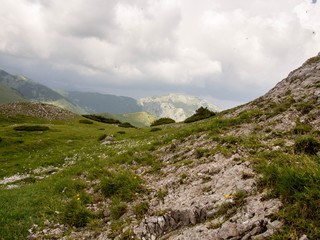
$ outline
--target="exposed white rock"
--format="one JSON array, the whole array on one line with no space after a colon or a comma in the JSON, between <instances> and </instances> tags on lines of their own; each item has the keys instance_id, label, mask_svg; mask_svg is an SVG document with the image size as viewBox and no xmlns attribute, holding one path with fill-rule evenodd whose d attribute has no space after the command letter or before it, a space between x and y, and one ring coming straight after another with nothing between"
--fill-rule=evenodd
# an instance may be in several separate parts
<instances>
[{"instance_id":1,"label":"exposed white rock","mask_svg":"<svg viewBox=\"0 0 320 240\"><path fill-rule=\"evenodd\" d=\"M169 95L157 97L149 97L138 100L138 104L142 106L143 110L152 114L157 117L161 118L164 117L168 117L173 119L178 122L184 120L194 114L197 109L202 106L206 107L210 110L218 112L222 110L217 106L197 97L184 95L180 94L169 94Z\"/></svg>"}]
</instances>

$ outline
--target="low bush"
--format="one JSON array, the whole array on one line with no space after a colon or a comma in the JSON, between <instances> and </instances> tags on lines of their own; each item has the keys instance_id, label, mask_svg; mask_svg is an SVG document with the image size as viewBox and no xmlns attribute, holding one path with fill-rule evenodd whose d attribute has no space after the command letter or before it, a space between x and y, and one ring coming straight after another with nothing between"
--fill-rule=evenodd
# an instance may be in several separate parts
<instances>
[{"instance_id":1,"label":"low bush","mask_svg":"<svg viewBox=\"0 0 320 240\"><path fill-rule=\"evenodd\" d=\"M137 128L135 127L129 123L127 122L123 122L125 123L121 123L117 126L124 128Z\"/></svg>"},{"instance_id":2,"label":"low bush","mask_svg":"<svg viewBox=\"0 0 320 240\"><path fill-rule=\"evenodd\" d=\"M157 198L163 202L164 202L164 198L168 195L168 190L162 190L160 189L157 193Z\"/></svg>"},{"instance_id":3,"label":"low bush","mask_svg":"<svg viewBox=\"0 0 320 240\"><path fill-rule=\"evenodd\" d=\"M119 131L116 133L121 134L125 134L127 132L123 131Z\"/></svg>"},{"instance_id":4,"label":"low bush","mask_svg":"<svg viewBox=\"0 0 320 240\"><path fill-rule=\"evenodd\" d=\"M93 124L93 122L89 120L85 119L81 119L80 121L79 119L79 123L88 124Z\"/></svg>"},{"instance_id":5,"label":"low bush","mask_svg":"<svg viewBox=\"0 0 320 240\"><path fill-rule=\"evenodd\" d=\"M245 202L245 197L246 199L247 195L245 192L239 191L240 192L236 192L233 196L233 199L236 206L239 207L243 206Z\"/></svg>"},{"instance_id":6,"label":"low bush","mask_svg":"<svg viewBox=\"0 0 320 240\"><path fill-rule=\"evenodd\" d=\"M86 226L90 219L93 215L81 202L81 200L77 200L80 198L76 198L78 199L74 199L67 203L63 211L62 218L62 222L70 226L75 227L82 227Z\"/></svg>"},{"instance_id":7,"label":"low bush","mask_svg":"<svg viewBox=\"0 0 320 240\"><path fill-rule=\"evenodd\" d=\"M295 152L299 153L316 154L320 149L320 143L312 136L306 136L304 137L300 137L296 138L295 142L294 147Z\"/></svg>"},{"instance_id":8,"label":"low bush","mask_svg":"<svg viewBox=\"0 0 320 240\"><path fill-rule=\"evenodd\" d=\"M198 159L202 158L202 157L207 155L209 152L209 150L207 149L196 149L196 158Z\"/></svg>"},{"instance_id":9,"label":"low bush","mask_svg":"<svg viewBox=\"0 0 320 240\"><path fill-rule=\"evenodd\" d=\"M122 123L118 120L117 120L110 118L106 118L102 116L96 115L82 115L83 117L99 122L111 124L118 124Z\"/></svg>"},{"instance_id":10,"label":"low bush","mask_svg":"<svg viewBox=\"0 0 320 240\"><path fill-rule=\"evenodd\" d=\"M151 128L150 132L162 131L161 130L163 129L159 128Z\"/></svg>"},{"instance_id":11,"label":"low bush","mask_svg":"<svg viewBox=\"0 0 320 240\"><path fill-rule=\"evenodd\" d=\"M155 126L168 124L175 123L175 120L174 120L170 118L161 118L157 120L156 120L150 125L151 127Z\"/></svg>"},{"instance_id":12,"label":"low bush","mask_svg":"<svg viewBox=\"0 0 320 240\"><path fill-rule=\"evenodd\" d=\"M49 129L49 127L45 126L33 125L35 126L24 125L23 126L19 126L12 128L16 131L48 131Z\"/></svg>"},{"instance_id":13,"label":"low bush","mask_svg":"<svg viewBox=\"0 0 320 240\"><path fill-rule=\"evenodd\" d=\"M133 207L133 212L137 217L138 219L142 219L147 212L148 212L149 206L148 202L144 201L144 202L139 203Z\"/></svg>"},{"instance_id":14,"label":"low bush","mask_svg":"<svg viewBox=\"0 0 320 240\"><path fill-rule=\"evenodd\" d=\"M294 128L293 130L292 130L294 134L305 134L309 133L312 129L313 128L309 125L305 124L299 124L295 127Z\"/></svg>"},{"instance_id":15,"label":"low bush","mask_svg":"<svg viewBox=\"0 0 320 240\"><path fill-rule=\"evenodd\" d=\"M112 201L110 208L110 215L114 220L118 220L121 216L127 212L127 204L123 203L119 198L114 198Z\"/></svg>"},{"instance_id":16,"label":"low bush","mask_svg":"<svg viewBox=\"0 0 320 240\"><path fill-rule=\"evenodd\" d=\"M132 201L136 193L139 193L143 191L142 183L141 179L139 177L128 171L121 171L123 172L111 173L110 172L110 176L101 180L101 191L104 196L109 197L117 196L120 200L125 201Z\"/></svg>"},{"instance_id":17,"label":"low bush","mask_svg":"<svg viewBox=\"0 0 320 240\"><path fill-rule=\"evenodd\" d=\"M204 119L209 118L216 115L216 113L207 109L208 108L200 107L201 108L197 109L195 114L188 118L183 122L188 123L189 123L197 121Z\"/></svg>"},{"instance_id":18,"label":"low bush","mask_svg":"<svg viewBox=\"0 0 320 240\"><path fill-rule=\"evenodd\" d=\"M230 215L234 213L236 211L235 209L235 205L233 203L229 202L224 202L226 203L221 204L218 209L217 212L217 216L221 216L225 215L227 218L231 217L227 215L231 214Z\"/></svg>"},{"instance_id":19,"label":"low bush","mask_svg":"<svg viewBox=\"0 0 320 240\"><path fill-rule=\"evenodd\" d=\"M320 56L316 56L314 57L313 57L306 61L305 64L311 64L320 62Z\"/></svg>"},{"instance_id":20,"label":"low bush","mask_svg":"<svg viewBox=\"0 0 320 240\"><path fill-rule=\"evenodd\" d=\"M296 109L302 113L303 114L308 114L311 110L315 108L315 106L311 103L302 102L302 103L296 105Z\"/></svg>"},{"instance_id":21,"label":"low bush","mask_svg":"<svg viewBox=\"0 0 320 240\"><path fill-rule=\"evenodd\" d=\"M98 141L100 141L104 140L107 136L107 134L102 134L102 135L98 137Z\"/></svg>"}]
</instances>

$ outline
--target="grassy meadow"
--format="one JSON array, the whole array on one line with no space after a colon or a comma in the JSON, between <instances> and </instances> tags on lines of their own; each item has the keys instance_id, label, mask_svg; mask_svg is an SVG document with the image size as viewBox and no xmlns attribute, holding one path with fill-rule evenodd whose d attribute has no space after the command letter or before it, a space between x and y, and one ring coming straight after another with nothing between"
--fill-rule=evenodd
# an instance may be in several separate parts
<instances>
[{"instance_id":1,"label":"grassy meadow","mask_svg":"<svg viewBox=\"0 0 320 240\"><path fill-rule=\"evenodd\" d=\"M86 226L99 233L106 227L101 220L102 211L96 212L88 210L85 206L89 204L97 204L104 199L110 199L109 209L113 220L111 227L113 231L111 238L119 235L119 228L129 223L118 218L127 210L127 203L141 195L147 195L149 190L145 188L143 176L138 176L132 171L142 166L150 166L149 173L162 174L164 178L166 173L161 173L161 163L153 153L157 149L167 144L172 144L174 139L182 141L191 134L205 134L219 144L214 150L196 149L199 156L221 153L230 157L236 148L241 147L247 151L249 157L241 161L253 161L257 172L263 174L258 184L261 190L267 189L269 198L280 197L285 207L272 218L284 221L285 227L271 239L294 239L302 233L306 234L312 239L320 239L320 158L316 154L319 149L319 132L309 128L303 132L276 132L271 130L272 126L255 126L249 135L227 135L228 131L241 128L242 124L253 124L256 118L266 113L255 111L247 111L228 119L222 118L223 112L209 119L187 124L180 123L157 126L157 128L123 128L94 121L91 124L82 117L70 120L49 122L44 120L19 116L10 119L0 118L0 189L0 239L24 239L29 235L28 231L35 223L41 229L44 225L45 220L56 223L62 223L73 228ZM133 208L137 215L142 217L148 207L148 203L144 202ZM33 127L38 126L47 127L34 130L15 129L18 126ZM17 180L5 183L4 180L17 175ZM290 146L285 145L287 139L295 143ZM91 188L94 193L90 195L87 190ZM109 136L113 136L111 141L107 140ZM271 145L280 147L273 149ZM18 187L11 188L12 184Z\"/></svg>"}]
</instances>

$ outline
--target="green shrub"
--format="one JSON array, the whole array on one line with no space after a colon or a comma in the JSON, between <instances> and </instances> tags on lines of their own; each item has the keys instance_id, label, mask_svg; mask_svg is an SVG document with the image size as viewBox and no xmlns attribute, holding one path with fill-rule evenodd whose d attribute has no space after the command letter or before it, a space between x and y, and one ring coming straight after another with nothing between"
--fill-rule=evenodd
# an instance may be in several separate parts
<instances>
[{"instance_id":1,"label":"green shrub","mask_svg":"<svg viewBox=\"0 0 320 240\"><path fill-rule=\"evenodd\" d=\"M302 113L303 114L307 114L313 109L314 109L315 106L311 103L302 102L302 103L296 105L296 109Z\"/></svg>"},{"instance_id":2,"label":"green shrub","mask_svg":"<svg viewBox=\"0 0 320 240\"><path fill-rule=\"evenodd\" d=\"M140 203L139 203L133 207L133 213L136 215L138 219L142 219L147 212L148 212L149 206L148 202L142 202Z\"/></svg>"},{"instance_id":3,"label":"green shrub","mask_svg":"<svg viewBox=\"0 0 320 240\"><path fill-rule=\"evenodd\" d=\"M100 141L104 140L107 136L107 134L102 134L102 135L98 137L98 141Z\"/></svg>"},{"instance_id":4,"label":"green shrub","mask_svg":"<svg viewBox=\"0 0 320 240\"><path fill-rule=\"evenodd\" d=\"M124 128L137 128L135 127L129 123L127 122L123 122L125 123L121 123L117 126Z\"/></svg>"},{"instance_id":5,"label":"green shrub","mask_svg":"<svg viewBox=\"0 0 320 240\"><path fill-rule=\"evenodd\" d=\"M200 108L196 110L195 114L188 118L183 122L188 123L189 123L197 121L204 119L209 118L216 115L216 113L207 109L208 108L201 107Z\"/></svg>"},{"instance_id":6,"label":"green shrub","mask_svg":"<svg viewBox=\"0 0 320 240\"><path fill-rule=\"evenodd\" d=\"M62 218L63 223L73 227L84 227L88 223L90 219L93 215L86 207L82 205L81 200L74 199L69 202L66 205L63 211Z\"/></svg>"},{"instance_id":7,"label":"green shrub","mask_svg":"<svg viewBox=\"0 0 320 240\"><path fill-rule=\"evenodd\" d=\"M79 123L88 124L93 124L93 122L89 120L85 119L81 119L80 121L79 119Z\"/></svg>"},{"instance_id":8,"label":"green shrub","mask_svg":"<svg viewBox=\"0 0 320 240\"><path fill-rule=\"evenodd\" d=\"M294 147L295 152L299 153L316 154L320 149L320 144L314 137L310 136L306 136L304 137L300 137L296 138L295 142Z\"/></svg>"},{"instance_id":9,"label":"green shrub","mask_svg":"<svg viewBox=\"0 0 320 240\"><path fill-rule=\"evenodd\" d=\"M247 195L245 192L239 191L240 192L236 192L233 196L233 199L236 206L238 207L243 206L245 202L245 197L246 199Z\"/></svg>"},{"instance_id":10,"label":"green shrub","mask_svg":"<svg viewBox=\"0 0 320 240\"><path fill-rule=\"evenodd\" d=\"M111 173L109 177L102 179L101 184L101 191L104 196L109 197L117 196L120 200L125 201L132 201L136 193L140 193L143 189L141 179L133 174L132 172L126 171L121 171L123 172Z\"/></svg>"},{"instance_id":11,"label":"green shrub","mask_svg":"<svg viewBox=\"0 0 320 240\"><path fill-rule=\"evenodd\" d=\"M120 235L119 240L132 240L132 239L136 240L138 238L133 237L135 236L134 232L130 229L127 230L121 234L121 237Z\"/></svg>"},{"instance_id":12,"label":"green shrub","mask_svg":"<svg viewBox=\"0 0 320 240\"><path fill-rule=\"evenodd\" d=\"M118 120L117 120L110 118L106 118L102 116L96 115L82 115L83 117L99 122L111 124L118 124L122 123Z\"/></svg>"},{"instance_id":13,"label":"green shrub","mask_svg":"<svg viewBox=\"0 0 320 240\"><path fill-rule=\"evenodd\" d=\"M121 216L127 212L127 204L121 202L119 198L114 198L112 201L110 208L110 215L114 220L118 220Z\"/></svg>"},{"instance_id":14,"label":"green shrub","mask_svg":"<svg viewBox=\"0 0 320 240\"><path fill-rule=\"evenodd\" d=\"M207 149L196 149L196 158L199 159L207 154L208 154L209 150Z\"/></svg>"},{"instance_id":15,"label":"green shrub","mask_svg":"<svg viewBox=\"0 0 320 240\"><path fill-rule=\"evenodd\" d=\"M16 131L48 131L49 129L50 128L46 126L42 126L36 125L35 126L23 125L24 126L19 126L12 128Z\"/></svg>"},{"instance_id":16,"label":"green shrub","mask_svg":"<svg viewBox=\"0 0 320 240\"><path fill-rule=\"evenodd\" d=\"M241 178L244 180L251 179L249 178L254 178L254 174L247 172L242 172L242 174Z\"/></svg>"},{"instance_id":17,"label":"green shrub","mask_svg":"<svg viewBox=\"0 0 320 240\"><path fill-rule=\"evenodd\" d=\"M266 159L263 157L258 165L257 171L263 174L263 178L258 181L258 186L265 188L265 187L270 188L269 192L271 192L269 197L278 196L282 199L283 205L283 209L278 213L276 217L286 223L285 228L275 235L277 236L273 239L289 239L286 234L289 232L293 232L306 233L310 239L319 239L320 217L320 184L320 169L319 162L313 156L309 156L304 154L300 155L289 155L279 151L275 156L275 151L270 158Z\"/></svg>"},{"instance_id":18,"label":"green shrub","mask_svg":"<svg viewBox=\"0 0 320 240\"><path fill-rule=\"evenodd\" d=\"M227 214L228 212L228 214L232 212L234 212L235 205L233 203L229 202L224 202L226 203L221 204L218 209L217 212L217 216L222 216Z\"/></svg>"},{"instance_id":19,"label":"green shrub","mask_svg":"<svg viewBox=\"0 0 320 240\"><path fill-rule=\"evenodd\" d=\"M150 132L162 131L161 130L163 129L159 128L151 128Z\"/></svg>"},{"instance_id":20,"label":"green shrub","mask_svg":"<svg viewBox=\"0 0 320 240\"><path fill-rule=\"evenodd\" d=\"M313 57L306 61L305 64L309 64L316 63L320 62L320 56L317 56Z\"/></svg>"},{"instance_id":21,"label":"green shrub","mask_svg":"<svg viewBox=\"0 0 320 240\"><path fill-rule=\"evenodd\" d=\"M159 173L157 174L162 173L160 172L162 167L162 163L158 162L154 163L153 167L145 172L148 173Z\"/></svg>"},{"instance_id":22,"label":"green shrub","mask_svg":"<svg viewBox=\"0 0 320 240\"><path fill-rule=\"evenodd\" d=\"M157 193L157 198L163 202L164 202L165 195L166 197L168 193L168 191L167 190L163 190L162 192L161 188Z\"/></svg>"},{"instance_id":23,"label":"green shrub","mask_svg":"<svg viewBox=\"0 0 320 240\"><path fill-rule=\"evenodd\" d=\"M309 133L312 129L312 127L311 126L306 124L301 124L301 123L299 124L292 130L294 134L304 134Z\"/></svg>"},{"instance_id":24,"label":"green shrub","mask_svg":"<svg viewBox=\"0 0 320 240\"><path fill-rule=\"evenodd\" d=\"M156 120L150 125L151 127L155 126L168 124L175 123L175 120L174 120L170 118L161 118L157 120Z\"/></svg>"}]
</instances>

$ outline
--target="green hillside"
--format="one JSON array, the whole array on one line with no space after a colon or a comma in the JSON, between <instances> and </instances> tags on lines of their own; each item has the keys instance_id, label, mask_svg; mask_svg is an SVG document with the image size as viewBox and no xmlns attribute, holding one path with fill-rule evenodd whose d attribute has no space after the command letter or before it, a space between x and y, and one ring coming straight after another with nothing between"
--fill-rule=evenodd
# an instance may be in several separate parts
<instances>
[{"instance_id":1,"label":"green hillside","mask_svg":"<svg viewBox=\"0 0 320 240\"><path fill-rule=\"evenodd\" d=\"M108 112L114 114L121 114L131 112L138 112L143 109L137 104L137 100L129 97L117 96L109 94L92 93L88 92L84 92L70 91L72 92L67 92L63 95L67 98L73 103L78 105L88 113L95 113Z\"/></svg>"},{"instance_id":2,"label":"green hillside","mask_svg":"<svg viewBox=\"0 0 320 240\"><path fill-rule=\"evenodd\" d=\"M23 76L13 75L6 72L0 69L0 83L1 83L20 92L24 97L31 101L36 102L40 102L49 103L61 107L79 114L87 113L82 108L71 102L66 98L57 92L50 88L34 81Z\"/></svg>"},{"instance_id":3,"label":"green hillside","mask_svg":"<svg viewBox=\"0 0 320 240\"><path fill-rule=\"evenodd\" d=\"M68 110L75 113L82 115L83 114L87 114L87 112L79 106L72 103L66 99L62 98L55 101L43 101L43 103L51 104Z\"/></svg>"},{"instance_id":4,"label":"green hillside","mask_svg":"<svg viewBox=\"0 0 320 240\"><path fill-rule=\"evenodd\" d=\"M97 114L108 118L112 118L118 120L122 122L128 122L134 126L142 128L145 127L149 127L151 123L158 119L157 118L151 114L146 112L136 112L132 113L118 114L119 115L108 113L101 113Z\"/></svg>"},{"instance_id":5,"label":"green hillside","mask_svg":"<svg viewBox=\"0 0 320 240\"><path fill-rule=\"evenodd\" d=\"M1 83L0 84L0 104L8 103L13 102L28 102L29 100L22 96L18 91L7 86Z\"/></svg>"}]
</instances>

